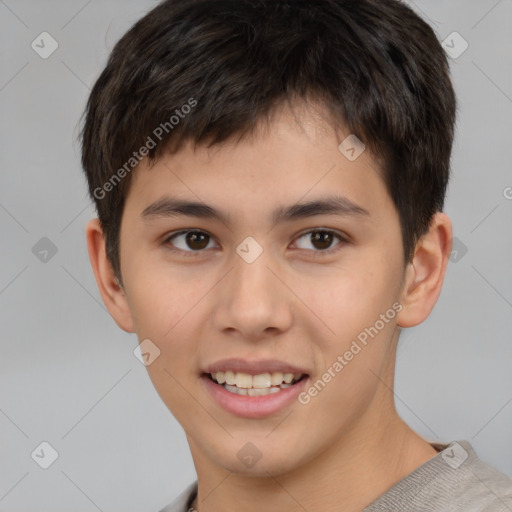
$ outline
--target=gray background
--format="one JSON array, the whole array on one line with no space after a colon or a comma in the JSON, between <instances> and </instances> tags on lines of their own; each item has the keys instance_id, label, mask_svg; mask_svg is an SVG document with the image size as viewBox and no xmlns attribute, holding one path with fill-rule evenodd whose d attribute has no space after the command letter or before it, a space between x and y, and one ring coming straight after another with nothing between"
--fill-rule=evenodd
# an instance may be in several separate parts
<instances>
[{"instance_id":1,"label":"gray background","mask_svg":"<svg viewBox=\"0 0 512 512\"><path fill-rule=\"evenodd\" d=\"M132 354L137 338L118 329L102 304L88 259L84 230L87 220L96 215L87 196L79 162L78 121L89 92L116 40L156 2L147 0L71 1L0 0L0 216L1 228L0 307L1 323L0 394L0 511L157 511L196 477L184 433L155 392L144 367ZM457 252L450 262L443 291L433 313L424 324L404 331L399 346L396 391L397 408L406 421L429 440L469 440L482 459L512 476L512 202L511 175L512 115L511 0L453 1L428 0L408 3L432 25L441 41L456 30L470 45L459 57L450 60L460 109L452 165L453 173L445 211L453 221ZM48 31L60 46L48 59L42 59L30 46L42 31ZM43 440L51 444L60 455L45 471L30 456ZM34 246L46 236L58 250L43 261Z\"/></svg>"}]
</instances>

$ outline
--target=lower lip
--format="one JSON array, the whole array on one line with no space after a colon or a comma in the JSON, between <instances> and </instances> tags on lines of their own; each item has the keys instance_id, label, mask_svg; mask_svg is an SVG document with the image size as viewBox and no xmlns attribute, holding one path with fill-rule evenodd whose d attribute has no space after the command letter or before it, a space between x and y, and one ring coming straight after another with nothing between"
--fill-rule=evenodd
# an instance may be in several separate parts
<instances>
[{"instance_id":1,"label":"lower lip","mask_svg":"<svg viewBox=\"0 0 512 512\"><path fill-rule=\"evenodd\" d=\"M309 377L305 377L295 384L276 393L272 393L264 396L245 396L232 393L226 390L223 386L216 383L206 375L202 375L201 379L215 402L228 412L238 416L252 419L265 417L275 413L285 408L293 402L304 388Z\"/></svg>"}]
</instances>

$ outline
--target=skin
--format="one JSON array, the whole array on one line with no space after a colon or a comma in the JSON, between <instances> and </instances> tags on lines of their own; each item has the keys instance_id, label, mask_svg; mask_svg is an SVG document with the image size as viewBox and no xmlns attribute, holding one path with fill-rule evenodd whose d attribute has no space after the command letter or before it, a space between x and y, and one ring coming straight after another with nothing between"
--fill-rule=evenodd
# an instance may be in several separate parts
<instances>
[{"instance_id":1,"label":"skin","mask_svg":"<svg viewBox=\"0 0 512 512\"><path fill-rule=\"evenodd\" d=\"M204 512L224 512L228 510L314 512L329 510L360 511L402 478L438 453L432 446L407 426L396 412L392 393L396 347L400 328L418 325L428 317L440 294L452 245L451 220L442 212L436 213L429 232L418 242L413 260L404 265L398 214L378 172L378 164L367 150L351 163L337 148L348 132L336 132L323 121L321 108L304 108L279 108L270 124L261 124L252 137L210 148L186 146L174 155L166 154L151 169L145 159L135 169L122 220L120 241L121 267L124 287L118 286L106 255L103 235L97 218L89 221L86 230L90 259L104 303L120 328L156 343L162 354L147 368L154 386L187 435L199 482L195 509ZM205 366L228 356L253 359L275 358L305 367L315 383L366 327L372 326L395 302L403 309L306 405L296 402L273 416L257 419L240 418L223 410L210 399L198 375ZM276 207L332 195L335 190L369 211L370 217L319 215L273 225L269 214ZM229 212L232 223L183 216L145 220L139 215L148 205L167 194L204 203ZM306 232L325 229L347 236L347 243L333 236L329 249L340 249L327 256ZM169 242L169 236L182 229L198 229L212 236L199 251L187 244L184 235ZM236 247L249 235L263 247L263 253L249 265L235 251ZM236 453L249 441L263 454L254 467L243 466Z\"/></svg>"}]
</instances>

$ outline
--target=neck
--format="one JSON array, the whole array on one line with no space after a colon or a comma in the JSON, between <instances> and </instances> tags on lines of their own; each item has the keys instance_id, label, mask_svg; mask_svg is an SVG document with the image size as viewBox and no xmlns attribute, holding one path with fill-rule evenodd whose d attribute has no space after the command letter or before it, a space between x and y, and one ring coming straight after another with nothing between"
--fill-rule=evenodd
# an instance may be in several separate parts
<instances>
[{"instance_id":1,"label":"neck","mask_svg":"<svg viewBox=\"0 0 512 512\"><path fill-rule=\"evenodd\" d=\"M437 454L435 449L406 425L398 415L390 398L390 390L380 385L382 396L375 395L375 403L386 404L375 413L368 412L343 434L335 445L299 467L275 476L261 477L249 476L225 470L208 460L190 437L189 442L198 477L198 494L192 508L199 512L222 512L239 509L249 512L281 512L285 510L291 512L319 512L327 510L340 510L340 503L343 503L343 512L359 512L405 476Z\"/></svg>"}]
</instances>

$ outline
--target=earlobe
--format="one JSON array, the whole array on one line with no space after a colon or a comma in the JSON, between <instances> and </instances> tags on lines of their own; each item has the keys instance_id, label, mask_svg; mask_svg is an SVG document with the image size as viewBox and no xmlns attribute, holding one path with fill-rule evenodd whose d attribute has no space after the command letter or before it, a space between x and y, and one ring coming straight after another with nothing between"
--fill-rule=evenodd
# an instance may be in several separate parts
<instances>
[{"instance_id":1,"label":"earlobe","mask_svg":"<svg viewBox=\"0 0 512 512\"><path fill-rule=\"evenodd\" d=\"M116 323L119 327L127 332L134 332L134 323L124 289L119 283L113 271L112 266L106 255L105 241L103 231L98 218L94 218L87 223L86 230L86 235L89 257L99 291L105 305Z\"/></svg>"},{"instance_id":2,"label":"earlobe","mask_svg":"<svg viewBox=\"0 0 512 512\"><path fill-rule=\"evenodd\" d=\"M441 292L445 274L452 248L452 226L449 217L441 211L434 215L429 231L418 241L413 259L407 266L401 298L402 309L397 317L397 324L401 327L410 327L420 324L428 317L436 303Z\"/></svg>"}]
</instances>

